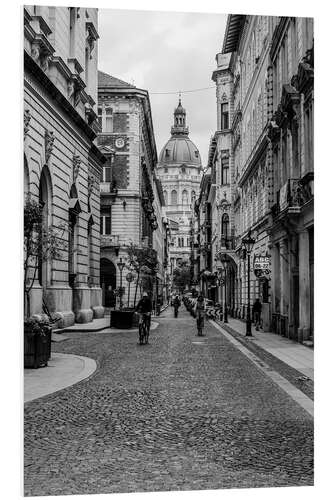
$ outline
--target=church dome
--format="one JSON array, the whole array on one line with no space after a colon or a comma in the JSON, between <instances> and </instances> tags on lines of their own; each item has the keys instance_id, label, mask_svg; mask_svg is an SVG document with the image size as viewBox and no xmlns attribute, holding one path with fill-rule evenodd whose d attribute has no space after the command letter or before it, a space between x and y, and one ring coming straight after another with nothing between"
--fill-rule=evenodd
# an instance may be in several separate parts
<instances>
[{"instance_id":1,"label":"church dome","mask_svg":"<svg viewBox=\"0 0 333 500\"><path fill-rule=\"evenodd\" d=\"M196 165L201 166L201 160L199 151L195 144L186 136L172 136L162 149L159 158L159 162L165 164L177 164L188 163Z\"/></svg>"},{"instance_id":2,"label":"church dome","mask_svg":"<svg viewBox=\"0 0 333 500\"><path fill-rule=\"evenodd\" d=\"M188 138L189 130L186 124L186 111L181 104L181 100L179 97L179 103L177 107L174 111L174 124L171 128L171 137L162 149L159 158L159 163L165 164L177 164L188 163L196 166L201 167L201 159L197 146Z\"/></svg>"}]
</instances>

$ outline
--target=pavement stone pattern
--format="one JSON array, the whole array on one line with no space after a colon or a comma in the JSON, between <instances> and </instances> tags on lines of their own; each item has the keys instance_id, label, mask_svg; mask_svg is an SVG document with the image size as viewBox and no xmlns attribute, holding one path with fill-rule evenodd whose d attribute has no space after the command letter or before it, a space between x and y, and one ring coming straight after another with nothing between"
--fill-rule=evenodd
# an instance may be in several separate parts
<instances>
[{"instance_id":1,"label":"pavement stone pattern","mask_svg":"<svg viewBox=\"0 0 333 500\"><path fill-rule=\"evenodd\" d=\"M159 326L150 334L150 345L139 346L136 332L87 334L71 333L71 339L56 346L58 351L90 357L96 360L98 368L90 378L64 390L25 405L25 496L185 490L313 485L313 419L210 324L206 322L204 338L195 336L195 321L182 307L178 318L174 319L169 308L158 318Z\"/></svg>"},{"instance_id":2,"label":"pavement stone pattern","mask_svg":"<svg viewBox=\"0 0 333 500\"><path fill-rule=\"evenodd\" d=\"M215 322L223 328L251 351L259 357L266 363L279 373L311 399L314 400L314 381L306 377L300 372L268 352L252 340L251 338L242 336L232 328L221 321L217 320ZM245 322L244 327L245 329Z\"/></svg>"}]
</instances>

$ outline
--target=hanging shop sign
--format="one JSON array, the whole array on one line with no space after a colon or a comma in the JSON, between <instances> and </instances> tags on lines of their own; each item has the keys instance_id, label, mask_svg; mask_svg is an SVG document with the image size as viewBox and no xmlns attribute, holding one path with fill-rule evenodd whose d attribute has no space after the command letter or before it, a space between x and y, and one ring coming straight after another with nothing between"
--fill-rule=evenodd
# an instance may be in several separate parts
<instances>
[{"instance_id":1,"label":"hanging shop sign","mask_svg":"<svg viewBox=\"0 0 333 500\"><path fill-rule=\"evenodd\" d=\"M263 277L264 277L268 278L271 272L271 260L269 255L260 255L256 254L254 255L253 266L254 273L258 278Z\"/></svg>"},{"instance_id":2,"label":"hanging shop sign","mask_svg":"<svg viewBox=\"0 0 333 500\"><path fill-rule=\"evenodd\" d=\"M132 282L134 280L134 276L133 273L130 272L126 274L126 279L128 282Z\"/></svg>"}]
</instances>

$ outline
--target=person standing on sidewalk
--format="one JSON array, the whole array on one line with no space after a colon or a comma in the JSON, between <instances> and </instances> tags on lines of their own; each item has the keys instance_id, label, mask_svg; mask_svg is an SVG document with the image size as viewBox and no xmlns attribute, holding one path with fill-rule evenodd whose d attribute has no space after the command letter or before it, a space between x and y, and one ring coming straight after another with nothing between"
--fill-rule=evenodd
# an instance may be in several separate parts
<instances>
[{"instance_id":1,"label":"person standing on sidewalk","mask_svg":"<svg viewBox=\"0 0 333 500\"><path fill-rule=\"evenodd\" d=\"M174 300L173 302L174 312L174 317L177 318L178 316L178 310L181 304L180 300L178 295L177 295Z\"/></svg>"},{"instance_id":2,"label":"person standing on sidewalk","mask_svg":"<svg viewBox=\"0 0 333 500\"><path fill-rule=\"evenodd\" d=\"M259 299L260 298L257 298L253 306L252 313L253 311L253 317L255 325L256 331L259 331L259 329L261 326L261 317L262 305Z\"/></svg>"}]
</instances>

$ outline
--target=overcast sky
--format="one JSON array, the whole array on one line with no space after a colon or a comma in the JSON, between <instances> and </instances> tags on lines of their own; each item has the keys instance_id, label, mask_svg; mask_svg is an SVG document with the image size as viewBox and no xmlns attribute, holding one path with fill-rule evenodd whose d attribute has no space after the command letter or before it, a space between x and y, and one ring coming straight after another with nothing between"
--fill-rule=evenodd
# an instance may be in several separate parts
<instances>
[{"instance_id":1,"label":"overcast sky","mask_svg":"<svg viewBox=\"0 0 333 500\"><path fill-rule=\"evenodd\" d=\"M178 93L174 95L154 95L153 92L167 92L214 87L214 82L210 79L215 68L215 56L221 49L227 16L222 14L181 13L99 9L99 69L105 72L149 91L151 103L155 136L158 154L170 136L170 129L173 122L173 112L178 103ZM187 113L187 124L190 130L189 136L199 149L204 167L206 166L209 141L216 128L216 108L215 89L211 89L198 92L182 94L182 103Z\"/></svg>"}]
</instances>

